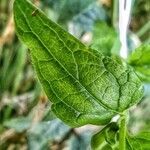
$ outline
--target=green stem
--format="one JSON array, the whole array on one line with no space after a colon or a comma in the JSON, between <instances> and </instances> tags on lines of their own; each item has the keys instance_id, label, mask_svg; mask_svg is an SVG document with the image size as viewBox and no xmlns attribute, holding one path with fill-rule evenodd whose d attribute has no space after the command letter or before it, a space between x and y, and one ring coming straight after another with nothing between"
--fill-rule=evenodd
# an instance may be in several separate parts
<instances>
[{"instance_id":1,"label":"green stem","mask_svg":"<svg viewBox=\"0 0 150 150\"><path fill-rule=\"evenodd\" d=\"M119 8L118 10L119 4L119 0L113 0L113 4L112 13L112 23L115 28L117 28L118 20L118 16Z\"/></svg>"},{"instance_id":2,"label":"green stem","mask_svg":"<svg viewBox=\"0 0 150 150\"><path fill-rule=\"evenodd\" d=\"M121 113L120 121L119 134L119 150L126 150L126 116L124 112L122 115Z\"/></svg>"},{"instance_id":3,"label":"green stem","mask_svg":"<svg viewBox=\"0 0 150 150\"><path fill-rule=\"evenodd\" d=\"M148 21L137 33L137 34L140 38L142 36L146 33L146 31L147 33L150 28L150 21Z\"/></svg>"}]
</instances>

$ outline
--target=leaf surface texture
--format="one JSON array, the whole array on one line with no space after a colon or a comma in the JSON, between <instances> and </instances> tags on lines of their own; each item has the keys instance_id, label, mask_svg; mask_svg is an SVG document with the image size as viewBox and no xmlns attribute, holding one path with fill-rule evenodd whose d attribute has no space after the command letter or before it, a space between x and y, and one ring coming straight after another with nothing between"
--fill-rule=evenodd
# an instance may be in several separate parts
<instances>
[{"instance_id":1,"label":"leaf surface texture","mask_svg":"<svg viewBox=\"0 0 150 150\"><path fill-rule=\"evenodd\" d=\"M116 61L109 57L106 57L97 51L89 48L84 45L78 40L64 30L58 25L47 18L41 11L26 0L15 0L14 5L14 16L17 33L19 37L28 47L30 49L32 61L39 79L48 97L52 102L52 110L61 120L74 127L86 124L107 124L113 116L135 104L140 100L143 92L140 80L139 79L130 67L123 63L120 64Z\"/></svg>"}]
</instances>

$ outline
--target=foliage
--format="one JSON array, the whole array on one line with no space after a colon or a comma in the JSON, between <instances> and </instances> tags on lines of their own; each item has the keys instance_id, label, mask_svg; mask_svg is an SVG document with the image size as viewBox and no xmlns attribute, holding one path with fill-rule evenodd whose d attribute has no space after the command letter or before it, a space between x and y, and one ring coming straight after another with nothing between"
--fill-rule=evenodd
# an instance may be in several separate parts
<instances>
[{"instance_id":1,"label":"foliage","mask_svg":"<svg viewBox=\"0 0 150 150\"><path fill-rule=\"evenodd\" d=\"M115 123L113 122L108 125L99 132L92 137L92 148L96 150L118 150L118 146L119 142L118 138L119 138L118 134L119 126ZM126 141L126 149L129 150L148 150L149 148L150 136L150 132L142 132L135 136L129 135L127 132Z\"/></svg>"},{"instance_id":2,"label":"foliage","mask_svg":"<svg viewBox=\"0 0 150 150\"><path fill-rule=\"evenodd\" d=\"M150 73L150 45L146 44L148 45L142 45L134 51L130 57L129 58L129 62L135 69L137 73L142 80L146 82L150 82L150 77L149 79Z\"/></svg>"},{"instance_id":3,"label":"foliage","mask_svg":"<svg viewBox=\"0 0 150 150\"><path fill-rule=\"evenodd\" d=\"M76 39L47 18L36 8L26 1L22 2L16 0L14 6L14 13L17 33L20 38L30 49L33 63L40 81L41 82L46 93L51 101L53 102L52 109L56 115L69 125L76 127L90 123L93 124L105 124L117 113L122 112L129 107L137 103L141 99L142 93L142 89L140 81L131 69L127 66L118 64L115 60L100 54L91 49L89 49ZM33 17L32 13L36 10L36 13Z\"/></svg>"},{"instance_id":4,"label":"foliage","mask_svg":"<svg viewBox=\"0 0 150 150\"><path fill-rule=\"evenodd\" d=\"M27 52L27 47L24 47L17 38L14 31L14 27L12 11L13 1L0 0L0 5L0 80L0 150L15 149L50 149L54 150L61 149L69 149L73 150L80 149L85 150L90 149L90 141L94 131L100 131L101 127L88 125L80 128L70 128L59 120L51 111L51 103L44 93L37 79L32 67L30 57ZM53 1L51 0L31 0L34 3L44 11L48 17L57 22L66 30L80 39L83 43L85 39L87 45L96 44L94 48L105 55L109 55L109 58L113 53L112 59L122 64L122 61L117 57L113 55L115 54L119 55L119 40L117 37L117 30L112 25L112 17L115 12L112 1L107 0L103 1L95 0L74 1L58 0ZM136 44L137 37L139 37L142 43L148 43L149 41L148 37L149 33L148 11L147 6L148 1L144 0L138 0L133 7L133 16L131 20L129 39L131 39L128 44L131 44L130 50L134 51ZM134 135L130 137L135 137L142 130L149 130L150 125L149 122L149 84L145 84L149 80L144 80L145 94L144 97L138 106L130 109L129 117L128 130ZM134 145L138 145L137 149L141 147L135 141ZM128 66L123 60L123 65ZM34 11L33 16L37 13ZM143 75L148 79L148 76ZM104 30L100 30L101 27ZM134 69L136 68L133 64Z\"/></svg>"},{"instance_id":5,"label":"foliage","mask_svg":"<svg viewBox=\"0 0 150 150\"><path fill-rule=\"evenodd\" d=\"M92 148L96 150L101 150L99 149L103 150L108 149L108 150L114 148L118 146L117 135L118 134L116 134L119 129L119 126L115 123L113 122L109 124L99 132L93 136L91 142Z\"/></svg>"},{"instance_id":6,"label":"foliage","mask_svg":"<svg viewBox=\"0 0 150 150\"><path fill-rule=\"evenodd\" d=\"M116 40L117 40L117 37L115 31L112 27L110 27L105 23L97 22L99 23L96 23L94 28L93 35L93 41L91 45L92 48L97 50L104 54L104 55L111 56L112 49Z\"/></svg>"}]
</instances>

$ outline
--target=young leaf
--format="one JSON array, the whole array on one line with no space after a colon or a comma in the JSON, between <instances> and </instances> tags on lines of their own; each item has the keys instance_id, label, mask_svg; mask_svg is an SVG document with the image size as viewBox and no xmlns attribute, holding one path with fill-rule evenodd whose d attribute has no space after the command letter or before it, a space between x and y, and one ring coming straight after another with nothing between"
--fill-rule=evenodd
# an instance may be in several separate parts
<instances>
[{"instance_id":1,"label":"young leaf","mask_svg":"<svg viewBox=\"0 0 150 150\"><path fill-rule=\"evenodd\" d=\"M119 138L118 134L119 128L117 124L115 123L110 123L103 129L92 137L91 145L93 150L119 150L119 142L118 138ZM148 131L144 132L143 132L135 136L132 136L127 133L126 140L126 150L149 150L150 142L150 132Z\"/></svg>"},{"instance_id":2,"label":"young leaf","mask_svg":"<svg viewBox=\"0 0 150 150\"><path fill-rule=\"evenodd\" d=\"M92 137L91 144L93 150L112 150L113 148L118 146L117 143L118 145L117 136L117 132L119 129L118 125L115 123L113 122L109 124L103 129Z\"/></svg>"},{"instance_id":3,"label":"young leaf","mask_svg":"<svg viewBox=\"0 0 150 150\"><path fill-rule=\"evenodd\" d=\"M129 136L126 138L127 144L127 150L149 150L150 146L150 132L143 132L141 133L136 136Z\"/></svg>"},{"instance_id":4,"label":"young leaf","mask_svg":"<svg viewBox=\"0 0 150 150\"><path fill-rule=\"evenodd\" d=\"M112 49L115 42L117 38L116 34L114 29L110 27L105 23L99 22L98 21L95 25L93 32L93 39L91 47L94 49L98 50L99 51L105 55L110 56L111 54L111 49Z\"/></svg>"},{"instance_id":5,"label":"young leaf","mask_svg":"<svg viewBox=\"0 0 150 150\"><path fill-rule=\"evenodd\" d=\"M118 113L123 111L140 100L143 92L139 78L136 75L130 67L125 64L120 64L116 61L99 53L98 51L90 49L81 43L81 42L65 31L59 26L50 20L38 9L26 0L15 0L14 5L14 14L17 33L19 37L28 47L30 49L32 61L39 79L48 97L53 102L52 108L53 112L63 121L72 126L80 126L86 124L107 124L113 116Z\"/></svg>"},{"instance_id":6,"label":"young leaf","mask_svg":"<svg viewBox=\"0 0 150 150\"><path fill-rule=\"evenodd\" d=\"M139 76L143 81L150 82L150 45L146 44L148 45L143 45L138 48L133 52L129 58L129 64L133 66L134 67L136 71Z\"/></svg>"}]
</instances>

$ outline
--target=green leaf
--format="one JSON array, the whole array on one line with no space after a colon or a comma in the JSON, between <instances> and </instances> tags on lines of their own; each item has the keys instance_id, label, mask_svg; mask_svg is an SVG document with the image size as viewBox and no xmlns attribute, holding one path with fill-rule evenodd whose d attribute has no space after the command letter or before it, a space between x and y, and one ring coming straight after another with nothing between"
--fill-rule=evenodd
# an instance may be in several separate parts
<instances>
[{"instance_id":1,"label":"green leaf","mask_svg":"<svg viewBox=\"0 0 150 150\"><path fill-rule=\"evenodd\" d=\"M20 39L27 45L30 50L33 64L35 68L38 77L48 97L52 102L52 110L59 118L71 126L80 126L86 124L107 124L114 115L123 111L138 102L141 98L143 91L140 80L129 66L128 67L125 63L121 64L111 58L104 56L97 51L89 48L82 44L81 42L65 31L59 26L50 20L38 9L26 0L15 0L14 5L14 14L17 33Z\"/></svg>"},{"instance_id":2,"label":"green leaf","mask_svg":"<svg viewBox=\"0 0 150 150\"><path fill-rule=\"evenodd\" d=\"M134 67L136 71L139 76L143 81L150 82L150 45L146 44L148 45L142 45L133 52L129 58L129 64L133 66Z\"/></svg>"},{"instance_id":3,"label":"green leaf","mask_svg":"<svg viewBox=\"0 0 150 150\"><path fill-rule=\"evenodd\" d=\"M92 137L91 145L93 150L119 150L119 139L118 141L119 136L118 134L119 128L117 124L115 123L111 123L109 124L99 132ZM148 131L144 131L146 132L139 133L138 135L134 136L132 136L127 133L126 140L126 150L149 150L150 144L150 132Z\"/></svg>"},{"instance_id":4,"label":"green leaf","mask_svg":"<svg viewBox=\"0 0 150 150\"><path fill-rule=\"evenodd\" d=\"M91 142L91 146L93 150L111 150L117 146L118 144L117 138L117 134L116 134L119 129L118 125L115 123L113 122L109 124L105 127L99 132L93 136Z\"/></svg>"},{"instance_id":5,"label":"green leaf","mask_svg":"<svg viewBox=\"0 0 150 150\"><path fill-rule=\"evenodd\" d=\"M99 51L105 55L110 56L111 54L111 49L112 49L116 39L117 39L117 34L116 34L114 29L113 28L108 26L106 23L102 22L97 22L95 25L93 32L93 39L91 47Z\"/></svg>"},{"instance_id":6,"label":"green leaf","mask_svg":"<svg viewBox=\"0 0 150 150\"><path fill-rule=\"evenodd\" d=\"M150 146L150 132L146 131L148 132L143 132L135 136L129 136L126 138L127 144L127 150L149 150Z\"/></svg>"}]
</instances>

